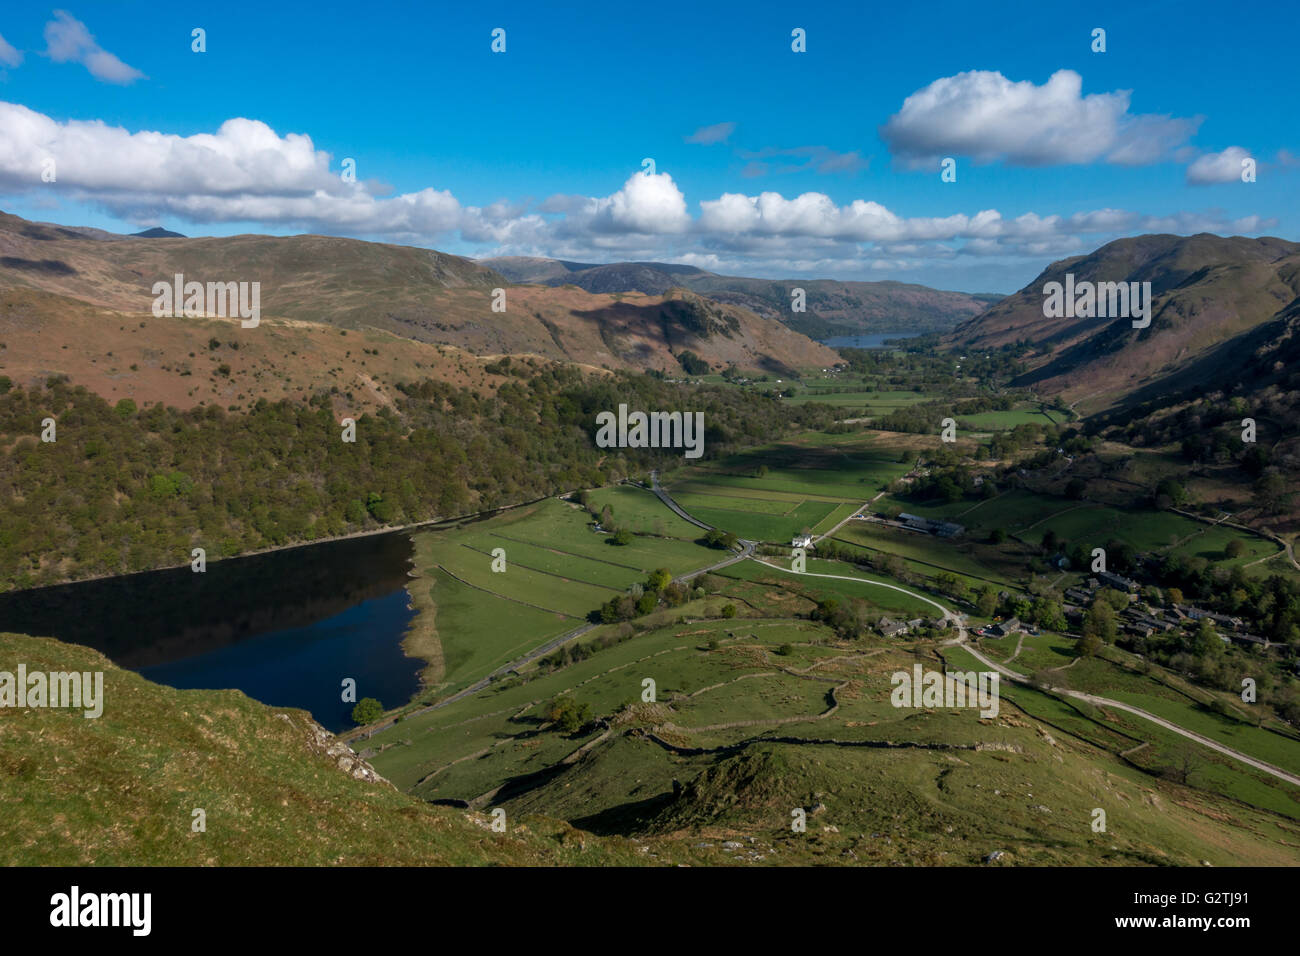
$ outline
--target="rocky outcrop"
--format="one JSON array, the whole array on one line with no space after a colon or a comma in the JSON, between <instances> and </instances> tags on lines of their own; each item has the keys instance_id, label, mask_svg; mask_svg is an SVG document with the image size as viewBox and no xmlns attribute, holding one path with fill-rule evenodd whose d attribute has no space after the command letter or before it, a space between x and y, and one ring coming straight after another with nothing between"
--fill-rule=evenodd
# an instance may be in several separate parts
<instances>
[{"instance_id":1,"label":"rocky outcrop","mask_svg":"<svg viewBox=\"0 0 1300 956\"><path fill-rule=\"evenodd\" d=\"M313 752L328 759L341 771L356 779L378 784L393 786L388 780L380 775L352 749L316 722L310 719L306 721L307 742L309 749ZM277 713L276 717L292 725L294 721L287 713Z\"/></svg>"}]
</instances>

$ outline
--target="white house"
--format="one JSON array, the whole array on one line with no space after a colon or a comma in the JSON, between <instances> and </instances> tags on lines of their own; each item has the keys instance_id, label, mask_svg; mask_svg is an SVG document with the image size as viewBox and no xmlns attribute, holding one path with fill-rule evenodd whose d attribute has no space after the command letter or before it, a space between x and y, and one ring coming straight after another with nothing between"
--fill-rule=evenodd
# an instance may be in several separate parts
<instances>
[{"instance_id":1,"label":"white house","mask_svg":"<svg viewBox=\"0 0 1300 956\"><path fill-rule=\"evenodd\" d=\"M795 536L792 541L792 547L797 548L814 548L813 541L811 534L809 534Z\"/></svg>"}]
</instances>

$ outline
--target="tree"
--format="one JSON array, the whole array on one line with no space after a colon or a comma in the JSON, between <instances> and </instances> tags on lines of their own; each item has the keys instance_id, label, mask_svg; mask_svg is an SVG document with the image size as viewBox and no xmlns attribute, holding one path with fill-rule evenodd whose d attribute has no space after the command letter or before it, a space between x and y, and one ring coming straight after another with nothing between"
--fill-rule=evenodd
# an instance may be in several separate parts
<instances>
[{"instance_id":1,"label":"tree","mask_svg":"<svg viewBox=\"0 0 1300 956\"><path fill-rule=\"evenodd\" d=\"M1187 502L1187 493L1181 484L1172 478L1165 478L1158 484L1155 494L1155 502L1157 507L1164 510L1170 507L1180 507Z\"/></svg>"},{"instance_id":2,"label":"tree","mask_svg":"<svg viewBox=\"0 0 1300 956\"><path fill-rule=\"evenodd\" d=\"M1269 468L1254 485L1254 495L1256 503L1263 509L1270 513L1276 513L1284 510L1292 496L1288 489L1286 480L1279 471L1273 468Z\"/></svg>"},{"instance_id":3,"label":"tree","mask_svg":"<svg viewBox=\"0 0 1300 956\"><path fill-rule=\"evenodd\" d=\"M1100 590L1097 595L1098 601L1107 605L1114 611L1118 612L1123 610L1128 607L1130 603L1129 596L1127 593L1114 588L1105 587Z\"/></svg>"},{"instance_id":4,"label":"tree","mask_svg":"<svg viewBox=\"0 0 1300 956\"><path fill-rule=\"evenodd\" d=\"M626 529L619 529L610 538L611 543L616 546L625 546L631 544L633 540L633 536L631 532Z\"/></svg>"},{"instance_id":5,"label":"tree","mask_svg":"<svg viewBox=\"0 0 1300 956\"><path fill-rule=\"evenodd\" d=\"M391 501L384 498L376 492L371 492L368 496L366 507L371 516L381 523L391 523L395 516L395 507Z\"/></svg>"},{"instance_id":6,"label":"tree","mask_svg":"<svg viewBox=\"0 0 1300 956\"><path fill-rule=\"evenodd\" d=\"M1097 600L1085 614L1082 630L1083 635L1096 637L1099 641L1109 643L1115 639L1117 632L1115 613L1111 606L1102 600Z\"/></svg>"},{"instance_id":7,"label":"tree","mask_svg":"<svg viewBox=\"0 0 1300 956\"><path fill-rule=\"evenodd\" d=\"M1000 528L995 528L990 533L989 538L990 544L999 545L1005 541L1007 536L1005 531Z\"/></svg>"},{"instance_id":8,"label":"tree","mask_svg":"<svg viewBox=\"0 0 1300 956\"><path fill-rule=\"evenodd\" d=\"M723 618L730 619L735 617L737 612L736 606L731 603L727 603L721 609L721 614Z\"/></svg>"},{"instance_id":9,"label":"tree","mask_svg":"<svg viewBox=\"0 0 1300 956\"><path fill-rule=\"evenodd\" d=\"M672 574L670 570L666 568L657 568L650 572L647 583L647 587L656 592L661 592L668 586L672 579Z\"/></svg>"},{"instance_id":10,"label":"tree","mask_svg":"<svg viewBox=\"0 0 1300 956\"><path fill-rule=\"evenodd\" d=\"M976 603L976 609L981 617L992 617L997 608L998 602L998 593L993 587L986 586L979 593Z\"/></svg>"},{"instance_id":11,"label":"tree","mask_svg":"<svg viewBox=\"0 0 1300 956\"><path fill-rule=\"evenodd\" d=\"M1065 494L1067 498L1074 500L1081 500L1087 487L1086 482L1076 476L1068 482L1065 488Z\"/></svg>"},{"instance_id":12,"label":"tree","mask_svg":"<svg viewBox=\"0 0 1300 956\"><path fill-rule=\"evenodd\" d=\"M578 702L569 694L562 694L551 701L542 715L545 720L555 725L561 732L571 734L577 732L591 720L591 704Z\"/></svg>"},{"instance_id":13,"label":"tree","mask_svg":"<svg viewBox=\"0 0 1300 956\"><path fill-rule=\"evenodd\" d=\"M1182 745L1175 754L1175 763L1167 769L1166 773L1181 784L1188 785L1191 781L1192 777L1200 772L1201 762L1191 747L1187 745Z\"/></svg>"},{"instance_id":14,"label":"tree","mask_svg":"<svg viewBox=\"0 0 1300 956\"><path fill-rule=\"evenodd\" d=\"M1076 641L1075 648L1076 654L1081 657L1091 657L1096 655L1101 650L1103 643L1098 635L1085 633Z\"/></svg>"},{"instance_id":15,"label":"tree","mask_svg":"<svg viewBox=\"0 0 1300 956\"><path fill-rule=\"evenodd\" d=\"M1223 643L1218 634L1211 619L1203 616L1198 623L1194 638L1194 647L1197 654L1203 657L1210 657L1220 655L1223 649Z\"/></svg>"},{"instance_id":16,"label":"tree","mask_svg":"<svg viewBox=\"0 0 1300 956\"><path fill-rule=\"evenodd\" d=\"M380 701L371 697L366 697L355 705L351 714L353 721L358 725L367 725L380 719L384 713L384 709Z\"/></svg>"},{"instance_id":17,"label":"tree","mask_svg":"<svg viewBox=\"0 0 1300 956\"><path fill-rule=\"evenodd\" d=\"M1244 542L1238 538L1234 538L1227 543L1224 550L1225 557L1229 559L1235 559L1240 557L1245 553L1246 549Z\"/></svg>"},{"instance_id":18,"label":"tree","mask_svg":"<svg viewBox=\"0 0 1300 956\"><path fill-rule=\"evenodd\" d=\"M708 530L704 537L704 541L707 546L722 549L734 549L738 541L737 537L732 533L723 531L717 528Z\"/></svg>"},{"instance_id":19,"label":"tree","mask_svg":"<svg viewBox=\"0 0 1300 956\"><path fill-rule=\"evenodd\" d=\"M1047 630L1056 631L1063 631L1067 625L1062 606L1057 602L1045 597L1034 600L1031 612L1034 622L1039 626Z\"/></svg>"}]
</instances>

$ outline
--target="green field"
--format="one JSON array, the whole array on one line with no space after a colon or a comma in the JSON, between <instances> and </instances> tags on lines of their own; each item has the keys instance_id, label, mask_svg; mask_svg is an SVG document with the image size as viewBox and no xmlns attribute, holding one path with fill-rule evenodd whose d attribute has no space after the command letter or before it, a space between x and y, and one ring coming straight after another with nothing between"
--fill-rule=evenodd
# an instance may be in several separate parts
<instances>
[{"instance_id":1,"label":"green field","mask_svg":"<svg viewBox=\"0 0 1300 956\"><path fill-rule=\"evenodd\" d=\"M677 502L700 520L745 538L784 544L807 529L822 534L850 515L909 469L909 463L899 461L899 453L880 444L874 437L806 435L800 441L779 444L710 464L680 469L665 485Z\"/></svg>"},{"instance_id":2,"label":"green field","mask_svg":"<svg viewBox=\"0 0 1300 956\"><path fill-rule=\"evenodd\" d=\"M645 578L650 570L664 566L677 575L717 562L719 552L682 539L635 537L629 546L612 546L610 535L592 532L590 516L583 510L554 498L533 506L451 530L415 534L415 563L422 576L409 586L430 588L435 628L442 649L444 672L438 688L444 691L464 686L553 638L583 624L591 612ZM668 512L648 491L618 487L593 496L615 508L616 517L636 513L652 525L657 519L652 507L675 519L666 526L682 525L698 536L702 532ZM492 571L493 549L505 550L506 571Z\"/></svg>"},{"instance_id":3,"label":"green field","mask_svg":"<svg viewBox=\"0 0 1300 956\"><path fill-rule=\"evenodd\" d=\"M821 600L856 601L896 619L937 618L949 601L813 551L805 575L790 572L787 558L739 561L713 573L686 603L590 631L544 661L533 662L452 706L409 716L365 742L378 771L419 797L505 807L510 814L546 811L596 832L685 832L718 825L756 834L781 833L781 820L765 824L768 801L802 801L815 790L845 831L873 832L905 820L908 850L851 843L859 859L887 862L978 862L994 845L1013 844L1024 862L1176 863L1298 860L1278 839L1300 815L1298 797L1270 776L1197 746L1194 785L1171 789L1157 812L1143 794L1170 787L1167 769L1183 757L1183 741L1144 720L1004 682L1003 717L985 721L968 709L894 709L889 675L916 662L973 661L958 648L935 648L927 639L866 636L850 642L807 618ZM420 539L419 561L438 566L432 591L450 688L464 685L578 624L593 609L663 565L678 573L716 563L724 554L698 544L703 531L675 516L645 489L621 486L589 493L592 508L611 507L613 524L641 532L624 548L594 530L588 513L560 500ZM1123 538L1139 548L1221 549L1233 535L1163 511L1117 509L1014 489L988 501L936 506L903 504L904 511L954 519L970 529L962 538L942 539L849 519L834 538L869 555L893 555L922 582L946 571L977 587L1019 587L1045 531L1086 543L1090 533ZM784 543L807 527L821 534L853 514L912 464L900 452L862 435L811 435L722 461L678 466L662 480L681 506L700 520L747 538ZM1012 666L1028 675L1051 670L1056 682L1137 705L1279 766L1300 768L1300 745L1275 733L1218 716L1171 685L1101 658L1075 660L1073 638L1046 633L979 643L1000 660L1024 643ZM552 701L571 696L596 719L563 733L546 716ZM1117 826L1104 842L1091 840L1087 814L1101 802L1111 809ZM1232 819L1232 840L1198 838L1206 820ZM490 552L504 547L509 571L491 572ZM995 547L985 540L993 527L1016 536ZM762 799L734 801L748 786L760 787ZM1096 780L1128 797L1099 797ZM642 700L645 679L655 682L656 700ZM780 844L787 863L804 850ZM1032 793L1032 800L1007 801L1011 793ZM1268 554L1255 547L1239 563Z\"/></svg>"}]
</instances>

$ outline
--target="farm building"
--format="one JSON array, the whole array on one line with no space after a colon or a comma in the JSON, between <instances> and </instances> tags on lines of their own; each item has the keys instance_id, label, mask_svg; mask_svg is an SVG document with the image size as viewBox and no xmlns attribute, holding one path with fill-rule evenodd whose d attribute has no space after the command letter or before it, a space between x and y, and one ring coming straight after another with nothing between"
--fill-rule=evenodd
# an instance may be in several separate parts
<instances>
[{"instance_id":1,"label":"farm building","mask_svg":"<svg viewBox=\"0 0 1300 956\"><path fill-rule=\"evenodd\" d=\"M1137 590L1138 586L1136 582L1130 579L1117 574L1102 571L1098 575L1102 582L1114 588L1127 592L1132 592Z\"/></svg>"},{"instance_id":2,"label":"farm building","mask_svg":"<svg viewBox=\"0 0 1300 956\"><path fill-rule=\"evenodd\" d=\"M909 529L931 534L941 537L957 537L965 531L964 526L953 522L935 520L907 513L901 513L897 519Z\"/></svg>"}]
</instances>

